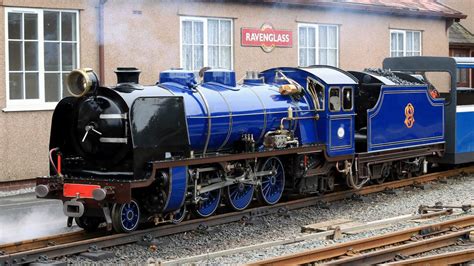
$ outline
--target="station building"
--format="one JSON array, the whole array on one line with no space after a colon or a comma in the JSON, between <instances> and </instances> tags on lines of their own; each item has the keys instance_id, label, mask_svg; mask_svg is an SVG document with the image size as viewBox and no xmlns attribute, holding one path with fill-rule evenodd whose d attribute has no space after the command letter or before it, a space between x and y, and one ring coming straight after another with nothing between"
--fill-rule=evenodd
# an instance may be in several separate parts
<instances>
[{"instance_id":1,"label":"station building","mask_svg":"<svg viewBox=\"0 0 474 266\"><path fill-rule=\"evenodd\" d=\"M444 3L458 10L462 10L468 17L460 22L456 22L449 28L449 36L450 56L459 57L474 57L474 1L468 0L443 0ZM467 87L474 88L474 72L469 69L457 70L458 87Z\"/></svg>"},{"instance_id":2,"label":"station building","mask_svg":"<svg viewBox=\"0 0 474 266\"><path fill-rule=\"evenodd\" d=\"M307 66L317 64L326 64L349 70L361 70L367 67L380 67L384 58L391 56L412 56L421 55L448 56L450 51L448 31L452 24L466 18L464 14L436 0L332 0L199 1L107 0L4 0L0 3L2 25L0 29L0 55L6 64L0 64L0 76L4 82L0 90L0 183L14 185L30 182L34 177L48 174L48 144L52 111L59 100L69 94L64 81L71 70L80 67L91 67L98 73L103 85L116 84L114 69L121 66L134 66L142 70L140 83L155 84L160 71L177 67L197 71L205 66L234 69L240 79L249 70L262 70L277 66Z\"/></svg>"}]
</instances>

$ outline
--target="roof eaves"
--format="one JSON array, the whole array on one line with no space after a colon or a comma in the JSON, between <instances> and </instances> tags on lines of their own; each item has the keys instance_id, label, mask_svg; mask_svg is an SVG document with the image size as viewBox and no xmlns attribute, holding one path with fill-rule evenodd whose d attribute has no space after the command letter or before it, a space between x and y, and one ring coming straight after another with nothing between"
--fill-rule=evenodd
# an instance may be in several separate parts
<instances>
[{"instance_id":1,"label":"roof eaves","mask_svg":"<svg viewBox=\"0 0 474 266\"><path fill-rule=\"evenodd\" d=\"M432 17L442 17L456 19L464 19L468 16L444 5L442 6L448 9L453 11L452 13L444 12L421 10L417 8L409 8L390 6L386 6L366 4L360 3L346 2L324 1L293 0L265 0L259 1L251 0L245 2L259 2L300 6L311 6L318 7L333 8L350 9L360 11L368 11L380 13L385 13L403 15L427 16Z\"/></svg>"},{"instance_id":2,"label":"roof eaves","mask_svg":"<svg viewBox=\"0 0 474 266\"><path fill-rule=\"evenodd\" d=\"M474 44L474 34L473 34L468 30L460 23L455 23L450 27L449 32L449 40L450 44Z\"/></svg>"}]
</instances>

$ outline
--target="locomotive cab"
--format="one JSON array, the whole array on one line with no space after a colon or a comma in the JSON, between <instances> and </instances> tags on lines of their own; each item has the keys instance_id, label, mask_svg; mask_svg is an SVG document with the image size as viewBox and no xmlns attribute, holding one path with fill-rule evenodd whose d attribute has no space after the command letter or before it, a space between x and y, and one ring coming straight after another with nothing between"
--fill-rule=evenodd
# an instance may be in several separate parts
<instances>
[{"instance_id":1,"label":"locomotive cab","mask_svg":"<svg viewBox=\"0 0 474 266\"><path fill-rule=\"evenodd\" d=\"M354 97L354 91L356 87L357 81L351 74L335 67L327 66L312 66L305 68L280 68L270 69L262 72L261 75L267 83L278 83L278 73L281 72L286 76L294 80L305 87L305 99L310 103L312 108L318 117L318 121L303 121L299 124L300 128L298 129L301 134L302 142L305 143L304 139L308 138L310 143L315 141L326 145L326 152L327 156L332 157L344 156L350 159L354 153L354 118L355 114ZM317 130L309 130L310 125Z\"/></svg>"},{"instance_id":2,"label":"locomotive cab","mask_svg":"<svg viewBox=\"0 0 474 266\"><path fill-rule=\"evenodd\" d=\"M323 136L327 147L326 152L329 157L345 156L351 158L354 153L354 132L355 106L354 91L356 87L356 79L349 73L333 67L325 66L312 66L306 70L314 75L314 79L309 79L308 86L314 86L324 92L323 97L323 104L320 108L316 107L316 111L320 114L320 120L317 124L317 132Z\"/></svg>"}]
</instances>

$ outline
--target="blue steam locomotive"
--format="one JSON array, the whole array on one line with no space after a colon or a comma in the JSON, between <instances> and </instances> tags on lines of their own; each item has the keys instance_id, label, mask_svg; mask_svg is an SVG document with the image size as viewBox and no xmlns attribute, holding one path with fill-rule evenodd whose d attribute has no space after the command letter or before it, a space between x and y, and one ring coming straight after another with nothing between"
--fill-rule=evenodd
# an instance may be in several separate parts
<instances>
[{"instance_id":1,"label":"blue steam locomotive","mask_svg":"<svg viewBox=\"0 0 474 266\"><path fill-rule=\"evenodd\" d=\"M118 84L112 88L99 86L97 75L90 69L75 70L68 76L68 86L73 97L64 98L57 106L53 115L50 144L50 176L37 178L37 197L62 199L69 226L74 219L79 226L87 230L94 230L102 223L118 232L134 231L142 221L181 222L190 212L199 217L208 217L224 206L238 212L254 204L275 204L283 197L293 194L304 195L332 191L338 183L357 189L370 181L379 183L388 178L403 178L427 172L430 163L459 163L468 161L466 154L458 152L453 131L452 111L456 112L456 91L452 89L450 99L433 96L432 84L423 79L423 72L433 70L432 66L443 66L448 71L455 71L455 61L449 58L386 58L385 70L371 69L361 72L350 72L327 66L273 68L259 73L249 71L242 83L238 85L234 71L218 69L202 69L199 79L192 71L170 70L162 72L156 85L144 87L138 83L139 71L134 68L117 68Z\"/></svg>"}]
</instances>

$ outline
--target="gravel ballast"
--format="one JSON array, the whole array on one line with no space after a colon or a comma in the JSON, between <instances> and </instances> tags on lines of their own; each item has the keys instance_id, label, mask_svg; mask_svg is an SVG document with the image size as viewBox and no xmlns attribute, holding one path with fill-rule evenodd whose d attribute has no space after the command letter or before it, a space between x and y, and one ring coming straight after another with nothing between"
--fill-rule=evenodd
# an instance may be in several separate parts
<instances>
[{"instance_id":1,"label":"gravel ballast","mask_svg":"<svg viewBox=\"0 0 474 266\"><path fill-rule=\"evenodd\" d=\"M125 245L106 249L115 253L115 257L101 262L110 264L121 263L144 263L151 261L165 261L222 250L245 246L282 239L286 239L301 236L301 226L339 218L345 218L361 222L374 221L411 213L415 213L420 205L432 205L440 201L447 205L474 204L474 176L467 176L448 179L447 183L437 182L423 188L401 188L396 194L388 193L377 193L366 196L362 199L354 199L335 202L325 206L314 206L292 211L287 216L283 216L275 214L257 218L253 224L233 223L212 227L205 231L193 231L160 238L156 247L146 247L134 244ZM335 243L333 240L311 240L289 245L268 248L197 262L199 264L242 264L276 256L287 254ZM339 241L347 241L394 231L419 224L413 223L401 223L387 228L345 237ZM80 256L70 256L62 259L72 263L86 263L91 261Z\"/></svg>"}]
</instances>

